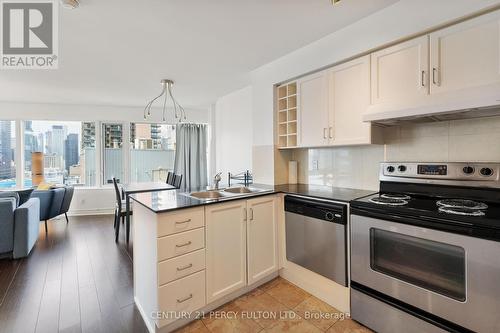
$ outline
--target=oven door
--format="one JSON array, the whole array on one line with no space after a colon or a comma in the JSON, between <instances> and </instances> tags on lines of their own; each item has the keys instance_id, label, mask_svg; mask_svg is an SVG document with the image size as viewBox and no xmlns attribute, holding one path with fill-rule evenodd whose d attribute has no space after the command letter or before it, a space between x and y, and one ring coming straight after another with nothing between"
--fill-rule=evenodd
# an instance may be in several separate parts
<instances>
[{"instance_id":1,"label":"oven door","mask_svg":"<svg viewBox=\"0 0 500 333\"><path fill-rule=\"evenodd\" d=\"M464 327L477 332L500 332L500 318L497 313L500 306L500 243L456 234L359 215L351 215L351 277L353 281Z\"/></svg>"}]
</instances>

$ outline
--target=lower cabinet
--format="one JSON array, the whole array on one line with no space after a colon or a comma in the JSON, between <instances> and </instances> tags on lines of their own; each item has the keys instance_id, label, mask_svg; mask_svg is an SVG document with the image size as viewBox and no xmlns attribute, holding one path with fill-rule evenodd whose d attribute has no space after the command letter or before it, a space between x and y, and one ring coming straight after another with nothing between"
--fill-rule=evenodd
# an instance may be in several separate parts
<instances>
[{"instance_id":1,"label":"lower cabinet","mask_svg":"<svg viewBox=\"0 0 500 333\"><path fill-rule=\"evenodd\" d=\"M246 201L231 201L231 202L207 206L205 209L206 227L206 245L207 285L207 303L229 294L245 286L246 284Z\"/></svg>"},{"instance_id":2,"label":"lower cabinet","mask_svg":"<svg viewBox=\"0 0 500 333\"><path fill-rule=\"evenodd\" d=\"M245 286L250 285L278 270L277 220L278 198L274 196L263 196L258 198L208 206L205 208L206 224L206 263L207 285L207 302L212 302Z\"/></svg>"},{"instance_id":3,"label":"lower cabinet","mask_svg":"<svg viewBox=\"0 0 500 333\"><path fill-rule=\"evenodd\" d=\"M156 214L141 205L134 209L134 285L134 295L136 304L150 331L154 331L156 327L168 331L179 323L174 323L180 314L191 313L204 308L214 301L238 291L278 271L277 235L278 195L268 195L249 199L232 201L188 209Z\"/></svg>"},{"instance_id":4,"label":"lower cabinet","mask_svg":"<svg viewBox=\"0 0 500 333\"><path fill-rule=\"evenodd\" d=\"M277 219L278 199L274 196L265 196L247 201L247 212L248 216L247 223L247 251L248 283L249 285L278 270L278 255L277 232Z\"/></svg>"},{"instance_id":5,"label":"lower cabinet","mask_svg":"<svg viewBox=\"0 0 500 333\"><path fill-rule=\"evenodd\" d=\"M160 318L158 322L158 326L161 327L177 319L176 314L180 314L184 312L193 312L201 308L206 304L205 297L205 270L201 271L180 279L176 280L158 288L158 301L159 311L163 314L168 314L165 316Z\"/></svg>"}]
</instances>

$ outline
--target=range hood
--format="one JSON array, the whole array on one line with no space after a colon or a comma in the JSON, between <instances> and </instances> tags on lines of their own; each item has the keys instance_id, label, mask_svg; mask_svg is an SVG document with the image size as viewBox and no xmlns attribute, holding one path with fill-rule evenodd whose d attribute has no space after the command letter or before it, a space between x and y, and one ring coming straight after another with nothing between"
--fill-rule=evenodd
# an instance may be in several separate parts
<instances>
[{"instance_id":1,"label":"range hood","mask_svg":"<svg viewBox=\"0 0 500 333\"><path fill-rule=\"evenodd\" d=\"M500 116L500 84L491 85L464 89L443 93L429 95L396 103L383 103L370 106L367 111L363 116L363 121L388 126L411 122L413 123L477 118L486 117Z\"/></svg>"}]
</instances>

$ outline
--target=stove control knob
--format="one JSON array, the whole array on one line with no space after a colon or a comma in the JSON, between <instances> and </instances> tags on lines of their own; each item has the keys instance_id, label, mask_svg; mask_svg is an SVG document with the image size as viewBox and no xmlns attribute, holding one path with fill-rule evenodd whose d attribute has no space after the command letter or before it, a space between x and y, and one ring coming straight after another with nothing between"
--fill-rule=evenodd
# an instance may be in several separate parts
<instances>
[{"instance_id":1,"label":"stove control knob","mask_svg":"<svg viewBox=\"0 0 500 333\"><path fill-rule=\"evenodd\" d=\"M334 217L334 214L331 212L326 212L325 217L325 219L329 221L333 221Z\"/></svg>"},{"instance_id":2,"label":"stove control knob","mask_svg":"<svg viewBox=\"0 0 500 333\"><path fill-rule=\"evenodd\" d=\"M394 172L395 170L396 169L392 166L388 166L386 170L390 173Z\"/></svg>"},{"instance_id":3,"label":"stove control knob","mask_svg":"<svg viewBox=\"0 0 500 333\"><path fill-rule=\"evenodd\" d=\"M399 165L398 167L398 171L401 172L405 172L407 169L408 168L404 165Z\"/></svg>"},{"instance_id":4,"label":"stove control knob","mask_svg":"<svg viewBox=\"0 0 500 333\"><path fill-rule=\"evenodd\" d=\"M465 166L463 169L463 173L469 175L474 173L474 168L470 166Z\"/></svg>"},{"instance_id":5,"label":"stove control knob","mask_svg":"<svg viewBox=\"0 0 500 333\"><path fill-rule=\"evenodd\" d=\"M484 176L491 176L493 174L493 170L490 168L483 168L480 170L480 174Z\"/></svg>"}]
</instances>

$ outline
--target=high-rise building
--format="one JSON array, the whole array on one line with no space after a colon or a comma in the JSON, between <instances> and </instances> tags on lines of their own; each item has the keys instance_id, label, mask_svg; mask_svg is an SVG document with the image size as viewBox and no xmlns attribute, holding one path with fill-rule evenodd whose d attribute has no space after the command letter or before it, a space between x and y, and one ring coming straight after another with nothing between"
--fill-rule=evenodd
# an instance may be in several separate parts
<instances>
[{"instance_id":1,"label":"high-rise building","mask_svg":"<svg viewBox=\"0 0 500 333\"><path fill-rule=\"evenodd\" d=\"M89 122L82 122L82 143L81 145L82 149L91 148L95 148L95 138L96 136L95 123Z\"/></svg>"},{"instance_id":2,"label":"high-rise building","mask_svg":"<svg viewBox=\"0 0 500 333\"><path fill-rule=\"evenodd\" d=\"M24 124L25 124L24 137L24 147L25 155L24 153L25 166L25 170L31 170L31 156L33 152L39 151L38 148L38 140L37 136L34 135L32 127L32 121L25 121Z\"/></svg>"},{"instance_id":3,"label":"high-rise building","mask_svg":"<svg viewBox=\"0 0 500 333\"><path fill-rule=\"evenodd\" d=\"M104 138L105 148L121 148L122 146L123 135L122 126L121 124L105 124L104 127L104 134L103 132Z\"/></svg>"},{"instance_id":4,"label":"high-rise building","mask_svg":"<svg viewBox=\"0 0 500 333\"><path fill-rule=\"evenodd\" d=\"M69 172L71 166L77 165L78 163L79 158L78 143L78 134L70 133L67 137L65 141L65 150L64 157L66 170Z\"/></svg>"},{"instance_id":5,"label":"high-rise building","mask_svg":"<svg viewBox=\"0 0 500 333\"><path fill-rule=\"evenodd\" d=\"M45 145L44 147L45 142L45 138L43 133L38 133L37 138L37 144L36 151L39 152L45 152Z\"/></svg>"},{"instance_id":6,"label":"high-rise building","mask_svg":"<svg viewBox=\"0 0 500 333\"><path fill-rule=\"evenodd\" d=\"M51 130L52 134L51 147L51 153L54 153L60 156L64 156L64 142L66 138L67 134L67 128L66 126L58 125L53 125Z\"/></svg>"},{"instance_id":7,"label":"high-rise building","mask_svg":"<svg viewBox=\"0 0 500 333\"><path fill-rule=\"evenodd\" d=\"M131 129L130 134L131 142L132 146L136 149L162 149L161 124L150 124L132 123L130 129Z\"/></svg>"},{"instance_id":8,"label":"high-rise building","mask_svg":"<svg viewBox=\"0 0 500 333\"><path fill-rule=\"evenodd\" d=\"M13 158L11 140L11 121L0 121L0 179L10 179L15 177L15 173L12 167Z\"/></svg>"}]
</instances>

